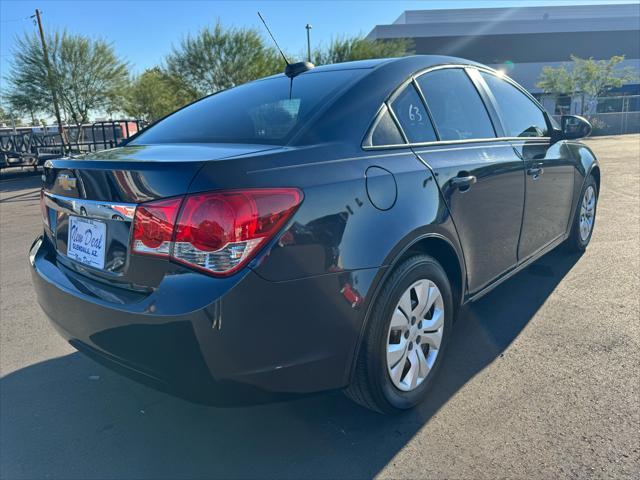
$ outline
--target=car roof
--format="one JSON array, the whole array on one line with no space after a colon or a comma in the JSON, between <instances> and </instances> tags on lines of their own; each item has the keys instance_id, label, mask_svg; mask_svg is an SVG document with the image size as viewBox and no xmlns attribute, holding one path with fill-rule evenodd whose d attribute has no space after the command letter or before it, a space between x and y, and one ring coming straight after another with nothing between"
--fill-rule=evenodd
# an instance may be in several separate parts
<instances>
[{"instance_id":1,"label":"car roof","mask_svg":"<svg viewBox=\"0 0 640 480\"><path fill-rule=\"evenodd\" d=\"M317 66L304 74L311 74L317 72L356 69L373 69L380 66L392 64L395 68L404 65L411 65L415 66L419 69L428 68L435 65L450 64L484 66L476 62L458 57L439 55L409 55L411 56L384 58L371 59L352 61Z\"/></svg>"},{"instance_id":2,"label":"car roof","mask_svg":"<svg viewBox=\"0 0 640 480\"><path fill-rule=\"evenodd\" d=\"M382 64L397 60L397 58L381 58L379 59L370 59L351 61L317 66L307 73L311 73L325 71L347 70L356 69L370 69Z\"/></svg>"},{"instance_id":3,"label":"car roof","mask_svg":"<svg viewBox=\"0 0 640 480\"><path fill-rule=\"evenodd\" d=\"M388 72L385 75L386 81L391 82L395 81L392 77L396 74L396 81L404 77L408 74L431 67L431 66L451 64L460 65L472 65L486 67L486 66L473 61L457 57L438 55L413 55L409 56L385 58L369 59L343 62L316 66L312 69L300 74L300 76L312 75L318 73L336 71L359 70L369 70L369 72L363 72L363 76L370 75L377 71L384 69ZM283 77L285 73L279 73L253 81L256 82L272 78Z\"/></svg>"},{"instance_id":4,"label":"car roof","mask_svg":"<svg viewBox=\"0 0 640 480\"><path fill-rule=\"evenodd\" d=\"M383 104L393 92L416 74L432 67L449 65L474 66L487 68L485 65L458 57L435 55L414 55L405 57L368 60L321 66L304 73L300 76L313 75L317 73L335 70L362 69L360 75L349 81L344 90L329 102L325 106L318 116L311 120L305 131L292 140L292 145L313 143L320 137L319 132L323 132L322 137L328 139L345 138L351 136L353 141L360 145L361 138Z\"/></svg>"}]
</instances>

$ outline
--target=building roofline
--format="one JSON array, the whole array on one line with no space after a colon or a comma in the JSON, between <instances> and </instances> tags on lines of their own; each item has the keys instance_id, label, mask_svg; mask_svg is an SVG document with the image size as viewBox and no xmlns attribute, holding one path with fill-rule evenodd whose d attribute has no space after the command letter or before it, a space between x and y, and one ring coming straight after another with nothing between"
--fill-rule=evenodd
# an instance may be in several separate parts
<instances>
[{"instance_id":1,"label":"building roofline","mask_svg":"<svg viewBox=\"0 0 640 480\"><path fill-rule=\"evenodd\" d=\"M505 15L514 20L559 19L574 19L580 17L592 18L625 17L631 16L640 17L640 12L637 4L625 3L617 4L567 5L530 6L522 7L499 7L444 9L427 9L405 10L392 24L431 23L440 22L443 18L448 21L462 22L472 20L477 17L485 17L492 20L498 15Z\"/></svg>"},{"instance_id":2,"label":"building roofline","mask_svg":"<svg viewBox=\"0 0 640 480\"><path fill-rule=\"evenodd\" d=\"M601 31L617 31L640 30L640 10L635 4L613 4L611 5L599 5L496 8L447 9L433 10L405 10L392 24L376 25L366 37L372 40L383 38L413 38L422 37L488 35L523 33L539 33Z\"/></svg>"}]
</instances>

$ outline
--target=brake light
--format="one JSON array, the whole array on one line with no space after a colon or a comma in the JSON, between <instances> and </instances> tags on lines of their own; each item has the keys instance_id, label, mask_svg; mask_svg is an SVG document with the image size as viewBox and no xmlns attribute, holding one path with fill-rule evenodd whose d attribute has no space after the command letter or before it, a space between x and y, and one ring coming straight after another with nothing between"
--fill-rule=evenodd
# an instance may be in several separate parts
<instances>
[{"instance_id":1,"label":"brake light","mask_svg":"<svg viewBox=\"0 0 640 480\"><path fill-rule=\"evenodd\" d=\"M256 189L192 194L182 198L144 204L138 206L134 219L133 249L134 253L167 256L178 262L214 275L228 275L240 269L251 260L262 246L275 236L298 207L302 199L300 190L288 188ZM176 219L178 208L180 212Z\"/></svg>"},{"instance_id":2,"label":"brake light","mask_svg":"<svg viewBox=\"0 0 640 480\"><path fill-rule=\"evenodd\" d=\"M164 257L169 257L171 243L175 222L182 198L172 198L174 199L156 201L140 205L136 209L134 217L133 228L132 248L133 252L140 254Z\"/></svg>"}]
</instances>

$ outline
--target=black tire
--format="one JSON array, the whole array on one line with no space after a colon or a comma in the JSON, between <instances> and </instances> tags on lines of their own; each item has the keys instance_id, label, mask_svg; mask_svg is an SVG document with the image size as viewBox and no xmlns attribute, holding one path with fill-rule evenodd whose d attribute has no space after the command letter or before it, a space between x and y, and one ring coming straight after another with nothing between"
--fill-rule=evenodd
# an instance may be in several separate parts
<instances>
[{"instance_id":1,"label":"black tire","mask_svg":"<svg viewBox=\"0 0 640 480\"><path fill-rule=\"evenodd\" d=\"M346 395L357 403L369 409L385 414L395 414L413 407L425 399L436 375L445 352L453 323L454 308L451 285L443 268L434 258L426 255L416 255L405 260L397 267L386 281L375 300L366 328L356 363L353 381L345 391ZM442 296L444 307L444 326L440 350L430 371L422 383L412 391L406 392L400 390L392 383L387 367L386 352L389 328L393 312L401 296L412 284L421 279L427 279L436 284Z\"/></svg>"},{"instance_id":2,"label":"black tire","mask_svg":"<svg viewBox=\"0 0 640 480\"><path fill-rule=\"evenodd\" d=\"M595 225L599 193L595 179L593 175L589 175L584 184L578 201L576 207L569 237L565 243L565 250L570 253L580 253L584 252L591 239ZM595 192L595 204L593 214L593 223L588 236L584 240L580 233L580 214L582 202L586 191L591 186Z\"/></svg>"}]
</instances>

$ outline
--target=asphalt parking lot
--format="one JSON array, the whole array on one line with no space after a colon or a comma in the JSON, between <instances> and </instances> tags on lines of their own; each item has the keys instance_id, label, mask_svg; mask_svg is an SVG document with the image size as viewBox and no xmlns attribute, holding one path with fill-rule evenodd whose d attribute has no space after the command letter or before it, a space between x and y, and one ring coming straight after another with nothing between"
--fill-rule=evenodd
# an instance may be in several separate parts
<instances>
[{"instance_id":1,"label":"asphalt parking lot","mask_svg":"<svg viewBox=\"0 0 640 480\"><path fill-rule=\"evenodd\" d=\"M581 257L554 251L461 312L446 359L429 401L416 410L397 417L383 417L355 406L338 392L289 402L242 408L215 408L191 404L152 390L114 374L74 351L56 334L35 302L27 265L27 251L40 226L38 175L2 173L0 185L0 478L360 478L640 478L640 134L588 140L601 162L603 180L595 232L589 250Z\"/></svg>"}]
</instances>

